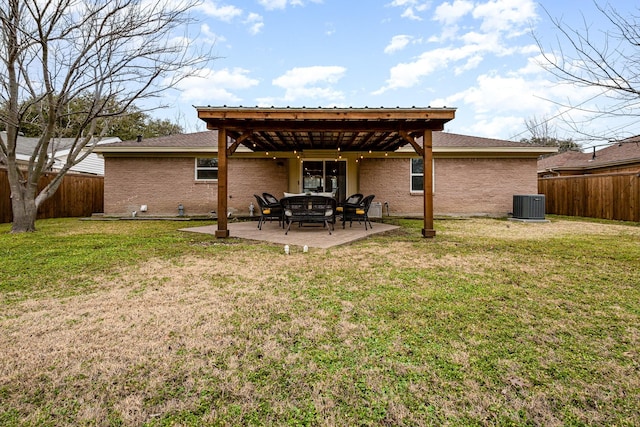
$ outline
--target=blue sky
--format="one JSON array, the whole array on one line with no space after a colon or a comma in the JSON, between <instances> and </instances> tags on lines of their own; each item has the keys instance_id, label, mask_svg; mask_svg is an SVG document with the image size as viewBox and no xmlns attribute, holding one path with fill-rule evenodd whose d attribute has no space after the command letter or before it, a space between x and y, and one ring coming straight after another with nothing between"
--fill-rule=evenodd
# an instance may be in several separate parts
<instances>
[{"instance_id":1,"label":"blue sky","mask_svg":"<svg viewBox=\"0 0 640 427\"><path fill-rule=\"evenodd\" d=\"M444 106L457 108L456 118L447 125L446 131L464 134L517 140L529 136L524 123L526 119L558 117L551 122L558 136L577 139L559 117L570 117L573 122L581 123L585 116L560 106L567 103L588 105L596 92L556 83L550 74L538 65L540 52L531 34L532 30L551 47L557 35L546 12L575 28L581 28L585 22L595 29L604 28L605 21L589 0L561 0L537 2L528 0L236 0L204 0L195 13L199 22L198 42L210 46L218 58L194 77L181 83L180 91L172 92L165 99L173 108L153 113L158 117L166 117L179 122L189 131L205 130L204 123L198 120L194 105L325 107L339 106L376 107ZM600 130L606 127L626 136L640 132L634 125L605 123L589 120L585 126ZM631 10L626 1L610 0L610 4L620 11Z\"/></svg>"}]
</instances>

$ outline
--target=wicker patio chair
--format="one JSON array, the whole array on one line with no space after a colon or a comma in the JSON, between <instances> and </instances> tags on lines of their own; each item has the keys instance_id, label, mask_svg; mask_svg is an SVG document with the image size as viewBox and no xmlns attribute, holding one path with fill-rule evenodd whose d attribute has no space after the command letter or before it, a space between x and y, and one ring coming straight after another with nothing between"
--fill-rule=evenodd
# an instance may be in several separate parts
<instances>
[{"instance_id":1,"label":"wicker patio chair","mask_svg":"<svg viewBox=\"0 0 640 427\"><path fill-rule=\"evenodd\" d=\"M280 206L280 202L279 201L276 197L269 193L263 192L265 193L262 193L263 200L267 203L267 205L271 207L274 206Z\"/></svg>"},{"instance_id":2,"label":"wicker patio chair","mask_svg":"<svg viewBox=\"0 0 640 427\"><path fill-rule=\"evenodd\" d=\"M283 225L282 221L283 221L282 213L283 213L282 207L279 204L275 206L270 206L261 196L253 194L258 204L260 211L260 216L258 224L258 229L262 229L263 223L267 220L271 221L275 219L278 220L279 226Z\"/></svg>"},{"instance_id":3,"label":"wicker patio chair","mask_svg":"<svg viewBox=\"0 0 640 427\"><path fill-rule=\"evenodd\" d=\"M369 226L369 228L373 228L368 216L368 211L372 201L376 197L373 195L368 195L362 199L358 205L344 205L343 213L342 218L342 224L344 229L347 221L348 221L351 228L353 220L357 220L359 222L364 222L365 226L365 230L367 230L367 223Z\"/></svg>"},{"instance_id":4,"label":"wicker patio chair","mask_svg":"<svg viewBox=\"0 0 640 427\"><path fill-rule=\"evenodd\" d=\"M344 202L339 204L336 209L338 215L342 214L345 206L354 207L354 208L358 206L364 197L363 194L357 193L350 195Z\"/></svg>"}]
</instances>

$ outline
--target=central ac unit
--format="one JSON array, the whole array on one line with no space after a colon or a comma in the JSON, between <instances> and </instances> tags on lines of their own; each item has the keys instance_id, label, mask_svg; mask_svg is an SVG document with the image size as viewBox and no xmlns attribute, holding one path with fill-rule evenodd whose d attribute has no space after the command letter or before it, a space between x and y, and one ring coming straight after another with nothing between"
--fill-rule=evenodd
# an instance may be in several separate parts
<instances>
[{"instance_id":1,"label":"central ac unit","mask_svg":"<svg viewBox=\"0 0 640 427\"><path fill-rule=\"evenodd\" d=\"M541 219L545 219L545 194L533 194L531 195L513 195L513 217L519 219L533 219L537 220Z\"/></svg>"}]
</instances>

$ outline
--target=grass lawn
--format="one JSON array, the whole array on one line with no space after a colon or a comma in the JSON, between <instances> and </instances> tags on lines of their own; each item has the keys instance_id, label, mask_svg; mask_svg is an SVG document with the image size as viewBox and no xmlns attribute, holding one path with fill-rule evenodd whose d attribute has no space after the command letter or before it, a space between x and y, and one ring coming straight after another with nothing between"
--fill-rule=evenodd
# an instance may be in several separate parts
<instances>
[{"instance_id":1,"label":"grass lawn","mask_svg":"<svg viewBox=\"0 0 640 427\"><path fill-rule=\"evenodd\" d=\"M530 224L491 219L436 220L436 239L420 238L421 221L402 221L400 230L327 250L294 248L288 257L280 246L177 231L189 222L47 220L38 222L37 233L11 235L9 224L0 224L0 426L330 425L569 426L640 426L640 226L631 224L552 217L551 224Z\"/></svg>"}]
</instances>

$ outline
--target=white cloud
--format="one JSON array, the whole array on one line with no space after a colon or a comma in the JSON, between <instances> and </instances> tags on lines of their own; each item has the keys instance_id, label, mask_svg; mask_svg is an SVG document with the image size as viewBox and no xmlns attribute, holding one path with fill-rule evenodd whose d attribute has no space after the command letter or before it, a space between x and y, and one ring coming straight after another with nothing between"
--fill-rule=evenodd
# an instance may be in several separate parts
<instances>
[{"instance_id":1,"label":"white cloud","mask_svg":"<svg viewBox=\"0 0 640 427\"><path fill-rule=\"evenodd\" d=\"M550 94L552 87L548 82L540 80L526 80L519 76L514 75L510 76L490 75L485 74L478 77L474 86L445 98L442 102L451 105L461 102L465 105L472 107L476 114L511 113L537 110L545 113L552 105L541 98L541 89Z\"/></svg>"},{"instance_id":2,"label":"white cloud","mask_svg":"<svg viewBox=\"0 0 640 427\"><path fill-rule=\"evenodd\" d=\"M346 69L340 66L313 66L309 67L300 67L289 70L283 75L271 81L274 85L285 89L285 94L282 100L291 102L306 98L314 100L322 99L334 101L344 98L344 94L340 91L333 88L332 85L336 83L344 76Z\"/></svg>"},{"instance_id":3,"label":"white cloud","mask_svg":"<svg viewBox=\"0 0 640 427\"><path fill-rule=\"evenodd\" d=\"M575 87L568 85L557 85L546 79L546 74L532 68L532 64L528 64L522 69L505 75L485 74L478 77L475 85L445 98L431 100L431 105L442 105L457 107L460 111L473 112L473 116L470 121L472 125L465 129L457 129L457 131L483 136L508 135L515 135L522 131L525 120L534 116L573 116L574 120L580 120L582 114L577 111L573 112L559 107L559 103L549 101L557 101L564 102L568 99L576 99ZM594 93L585 91L580 94L586 99ZM538 78L534 75L535 71L539 74Z\"/></svg>"},{"instance_id":4,"label":"white cloud","mask_svg":"<svg viewBox=\"0 0 640 427\"><path fill-rule=\"evenodd\" d=\"M474 6L472 2L465 0L456 0L452 3L444 2L436 8L432 19L446 25L451 25L473 10Z\"/></svg>"},{"instance_id":5,"label":"white cloud","mask_svg":"<svg viewBox=\"0 0 640 427\"><path fill-rule=\"evenodd\" d=\"M542 54L538 54L538 55L531 57L527 59L527 65L517 71L519 75L523 75L540 74L545 72L543 65L548 63L544 56Z\"/></svg>"},{"instance_id":6,"label":"white cloud","mask_svg":"<svg viewBox=\"0 0 640 427\"><path fill-rule=\"evenodd\" d=\"M201 25L200 30L201 34L198 38L198 41L209 43L225 42L226 38L217 34L213 32L208 24L205 23Z\"/></svg>"},{"instance_id":7,"label":"white cloud","mask_svg":"<svg viewBox=\"0 0 640 427\"><path fill-rule=\"evenodd\" d=\"M234 18L242 15L242 11L243 10L231 5L219 5L218 2L210 0L205 0L196 7L200 10L207 15L226 22L230 22Z\"/></svg>"},{"instance_id":8,"label":"white cloud","mask_svg":"<svg viewBox=\"0 0 640 427\"><path fill-rule=\"evenodd\" d=\"M183 101L196 102L203 102L209 104L213 102L220 103L234 103L238 102L242 99L231 91L234 90L241 90L250 88L259 84L259 80L248 77L249 70L240 68L226 69L219 70L205 69L197 71L195 76L186 79L180 82L178 88L181 92L181 97Z\"/></svg>"},{"instance_id":9,"label":"white cloud","mask_svg":"<svg viewBox=\"0 0 640 427\"><path fill-rule=\"evenodd\" d=\"M261 4L264 8L268 10L283 9L287 6L288 0L259 0L259 4Z\"/></svg>"},{"instance_id":10,"label":"white cloud","mask_svg":"<svg viewBox=\"0 0 640 427\"><path fill-rule=\"evenodd\" d=\"M533 0L492 0L485 3L477 5L473 12L474 18L483 20L480 29L487 32L498 31L507 33L509 37L522 34L522 31L528 30L528 23L537 18L536 7Z\"/></svg>"},{"instance_id":11,"label":"white cloud","mask_svg":"<svg viewBox=\"0 0 640 427\"><path fill-rule=\"evenodd\" d=\"M452 67L457 76L466 71L477 68L485 59L487 55L504 56L516 54L528 54L532 52L531 44L526 46L508 45L504 40L527 31L531 20L537 17L533 0L490 0L480 4L475 4L467 0L455 0L451 2L442 3L434 12L434 20L444 24L441 35L429 37L431 43L450 41L454 45L425 52L412 61L397 64L390 69L390 75L384 86L372 93L378 95L391 89L408 88L419 84L423 78L445 67ZM468 15L480 21L479 28L462 34L457 34L460 28L468 28L468 26L460 27L456 24L460 18ZM419 0L394 0L390 5L401 7L414 7ZM385 50L393 51L393 42ZM400 43L405 41L398 39L398 46L404 46Z\"/></svg>"},{"instance_id":12,"label":"white cloud","mask_svg":"<svg viewBox=\"0 0 640 427\"><path fill-rule=\"evenodd\" d=\"M408 35L397 35L393 36L389 44L385 48L383 52L389 54L403 49L409 44L413 37Z\"/></svg>"},{"instance_id":13,"label":"white cloud","mask_svg":"<svg viewBox=\"0 0 640 427\"><path fill-rule=\"evenodd\" d=\"M459 75L467 71L477 68L484 58L482 55L474 55L467 59L466 63L460 66L454 68L455 75Z\"/></svg>"},{"instance_id":14,"label":"white cloud","mask_svg":"<svg viewBox=\"0 0 640 427\"><path fill-rule=\"evenodd\" d=\"M401 17L406 18L413 20L422 20L422 18L415 13L418 12L423 12L429 9L431 3L430 1L412 0L393 0L388 6L404 8L404 10L401 15Z\"/></svg>"},{"instance_id":15,"label":"white cloud","mask_svg":"<svg viewBox=\"0 0 640 427\"><path fill-rule=\"evenodd\" d=\"M336 29L334 24L330 22L325 24L326 29L325 33L327 36L331 36L335 34L336 33Z\"/></svg>"},{"instance_id":16,"label":"white cloud","mask_svg":"<svg viewBox=\"0 0 640 427\"><path fill-rule=\"evenodd\" d=\"M261 15L254 13L250 13L244 23L249 25L249 30L252 35L256 35L260 32L264 25L263 18Z\"/></svg>"},{"instance_id":17,"label":"white cloud","mask_svg":"<svg viewBox=\"0 0 640 427\"><path fill-rule=\"evenodd\" d=\"M531 0L491 0L477 5L467 0L456 0L452 3L444 3L436 8L433 19L442 24L441 36L431 36L429 40L435 42L442 42L448 40L459 40L465 42L472 42L472 39L481 37L494 39L501 44L503 39L509 39L525 34L530 28L530 23L537 18L535 3ZM480 23L472 25L477 29L466 34L458 35L460 28L458 22L468 15Z\"/></svg>"},{"instance_id":18,"label":"white cloud","mask_svg":"<svg viewBox=\"0 0 640 427\"><path fill-rule=\"evenodd\" d=\"M425 52L421 55L413 62L405 63L401 63L391 68L390 73L390 77L387 81L384 87L372 93L378 95L383 93L390 89L407 88L417 85L423 77L427 76L435 71L448 66L451 62L460 61L473 55L477 55L477 47L473 46L464 46L460 48L441 48Z\"/></svg>"},{"instance_id":19,"label":"white cloud","mask_svg":"<svg viewBox=\"0 0 640 427\"><path fill-rule=\"evenodd\" d=\"M299 0L258 0L259 5L260 4L267 10L285 9L288 5L295 6L303 6L305 1ZM322 0L311 0L311 2L316 3L322 3Z\"/></svg>"}]
</instances>

